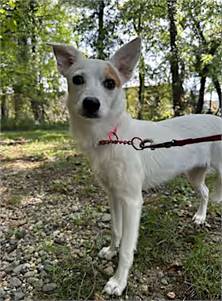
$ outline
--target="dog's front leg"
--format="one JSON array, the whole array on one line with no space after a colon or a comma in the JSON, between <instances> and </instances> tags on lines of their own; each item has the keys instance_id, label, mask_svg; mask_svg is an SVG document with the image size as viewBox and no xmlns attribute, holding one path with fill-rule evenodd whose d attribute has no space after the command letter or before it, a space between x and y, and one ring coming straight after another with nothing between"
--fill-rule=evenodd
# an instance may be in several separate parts
<instances>
[{"instance_id":1,"label":"dog's front leg","mask_svg":"<svg viewBox=\"0 0 222 301\"><path fill-rule=\"evenodd\" d=\"M100 252L99 253L99 257L109 260L114 256L118 253L117 252L120 242L122 235L122 204L118 198L117 199L113 193L109 196L111 211L112 234L111 242L110 246L102 248Z\"/></svg>"},{"instance_id":2,"label":"dog's front leg","mask_svg":"<svg viewBox=\"0 0 222 301\"><path fill-rule=\"evenodd\" d=\"M129 270L133 262L134 252L136 248L141 211L142 205L142 197L140 197L136 200L127 198L123 200L123 213L122 211L123 223L122 236L119 255L119 261L117 270L113 277L110 278L105 287L104 291L109 294L114 294L120 296L125 288L126 287Z\"/></svg>"}]
</instances>

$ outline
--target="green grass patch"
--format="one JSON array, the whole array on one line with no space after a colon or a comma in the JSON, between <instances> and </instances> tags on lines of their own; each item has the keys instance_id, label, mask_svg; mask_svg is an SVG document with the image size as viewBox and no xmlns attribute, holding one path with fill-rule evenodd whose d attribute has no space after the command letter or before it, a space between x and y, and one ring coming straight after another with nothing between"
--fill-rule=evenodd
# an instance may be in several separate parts
<instances>
[{"instance_id":1,"label":"green grass patch","mask_svg":"<svg viewBox=\"0 0 222 301\"><path fill-rule=\"evenodd\" d=\"M10 196L7 201L7 204L13 206L19 206L21 204L23 197L22 195L10 195Z\"/></svg>"},{"instance_id":2,"label":"green grass patch","mask_svg":"<svg viewBox=\"0 0 222 301\"><path fill-rule=\"evenodd\" d=\"M42 130L38 129L40 130L20 131L9 131L1 132L0 136L2 140L16 140L22 139L34 141L51 141L58 140L65 137L69 137L69 134L67 130Z\"/></svg>"},{"instance_id":3,"label":"green grass patch","mask_svg":"<svg viewBox=\"0 0 222 301\"><path fill-rule=\"evenodd\" d=\"M0 148L5 157L8 161L17 159L21 159L21 155L25 159L30 161L47 160L54 160L66 157L71 156L76 153L74 144L73 140L68 131L62 130L34 130L36 131L10 132L5 132L1 133L1 140L2 140L9 144L6 144ZM22 141L22 144L16 144L16 141ZM15 143L10 145L10 141L11 142Z\"/></svg>"},{"instance_id":4,"label":"green grass patch","mask_svg":"<svg viewBox=\"0 0 222 301\"><path fill-rule=\"evenodd\" d=\"M98 271L90 259L87 260L87 258L81 259L74 258L71 256L54 266L51 272L52 279L57 285L57 289L54 295L56 300L92 300L97 289L97 292L100 287L101 291L104 284L103 276Z\"/></svg>"},{"instance_id":5,"label":"green grass patch","mask_svg":"<svg viewBox=\"0 0 222 301\"><path fill-rule=\"evenodd\" d=\"M98 267L99 265L92 259L97 257L97 246L94 240L89 240L84 243L84 251L81 251L82 255L80 257L72 254L72 250L69 248L55 244L51 241L46 241L43 246L43 248L47 253L52 254L57 257L57 263L50 266L50 269L48 269L51 281L57 284L57 288L52 295L38 293L38 297L52 300L52 298L56 300L92 300L94 297L96 292L101 291L104 285L104 276Z\"/></svg>"},{"instance_id":6,"label":"green grass patch","mask_svg":"<svg viewBox=\"0 0 222 301\"><path fill-rule=\"evenodd\" d=\"M59 259L60 257L64 258L70 254L70 250L68 246L64 245L57 244L52 241L45 241L42 248L48 253L50 253L58 257Z\"/></svg>"},{"instance_id":7,"label":"green grass patch","mask_svg":"<svg viewBox=\"0 0 222 301\"><path fill-rule=\"evenodd\" d=\"M203 300L215 300L220 299L221 295L221 268L222 260L221 253L222 249L221 245L213 245L205 242L203 235L202 237L196 236L195 242L191 251L187 255L184 261L184 266L186 275L194 290L196 299Z\"/></svg>"},{"instance_id":8,"label":"green grass patch","mask_svg":"<svg viewBox=\"0 0 222 301\"><path fill-rule=\"evenodd\" d=\"M163 265L168 263L174 258L179 250L180 243L177 232L179 222L178 218L175 213L166 212L165 209L153 208L143 210L145 211L142 217L141 224L141 228L139 240L138 245L138 251L137 258L138 268L144 270L144 263L147 268L151 268L153 264Z\"/></svg>"}]
</instances>

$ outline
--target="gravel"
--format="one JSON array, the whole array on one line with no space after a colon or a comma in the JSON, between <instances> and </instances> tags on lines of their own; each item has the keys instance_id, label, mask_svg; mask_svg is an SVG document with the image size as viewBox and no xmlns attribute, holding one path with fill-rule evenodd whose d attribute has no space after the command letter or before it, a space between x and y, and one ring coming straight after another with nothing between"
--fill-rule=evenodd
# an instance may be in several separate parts
<instances>
[{"instance_id":1,"label":"gravel","mask_svg":"<svg viewBox=\"0 0 222 301\"><path fill-rule=\"evenodd\" d=\"M109 228L110 214L103 212L102 214L98 212L89 221L93 225L88 225L82 232L80 223L82 219L88 219L88 211L95 212L94 204L87 204L86 208L74 196L67 201L67 199L62 199L58 202L45 197L44 202L35 202L36 197L33 191L32 203L25 203L18 206L1 206L0 221L0 301L23 300L30 300L53 293L57 290L58 286L53 280L52 276L54 267L56 267L63 256L63 252L68 252L72 255L74 260L80 258L86 258L86 242L90 240L92 236L98 235L98 228L93 227L99 223L101 229ZM115 271L111 265L104 265L105 273L110 276Z\"/></svg>"},{"instance_id":2,"label":"gravel","mask_svg":"<svg viewBox=\"0 0 222 301\"><path fill-rule=\"evenodd\" d=\"M43 292L50 292L54 291L57 287L58 286L54 283L47 283L49 284L45 284L42 289Z\"/></svg>"},{"instance_id":3,"label":"gravel","mask_svg":"<svg viewBox=\"0 0 222 301\"><path fill-rule=\"evenodd\" d=\"M20 300L29 301L46 299L51 300L56 300L57 293L61 288L59 284L60 279L54 277L54 272L58 269L63 269L65 259L70 258L70 264L81 267L80 271L70 268L64 267L65 271L69 272L74 276L70 280L70 290L76 289L76 296L84 291L84 287L80 289L78 285L83 287L88 276L92 278L92 287L95 291L103 286L108 278L113 275L117 262L116 258L109 262L99 259L96 255L100 248L110 242L110 219L109 208L103 200L104 194L99 190L93 195L85 191L86 183L75 182L69 187L75 191L67 193L54 192L55 186L50 188L52 177L57 178L64 182L68 179L72 180L77 175L72 173L68 174L66 169L63 176L61 170L57 175L53 165L50 171L50 164L46 169L38 168L23 171L19 174L6 174L13 171L9 167L6 171L2 180L2 187L6 189L1 201L0 210L0 301L15 301ZM136 300L144 300L155 292L162 293L166 292L165 297L173 300L178 297L178 292L173 293L171 285L171 278L159 268L154 267L142 272L136 269L136 260L129 279L129 289L137 296ZM17 192L21 194L23 201L15 205L7 204L11 194L15 196ZM173 263L177 271L180 267L180 263ZM215 240L220 235L215 232ZM164 300L161 296L154 300ZM73 284L74 277L79 281ZM159 292L161 285L165 289ZM26 179L27 174L31 180ZM94 277L97 282L94 284ZM69 278L70 274L66 273Z\"/></svg>"},{"instance_id":4,"label":"gravel","mask_svg":"<svg viewBox=\"0 0 222 301\"><path fill-rule=\"evenodd\" d=\"M16 287L20 287L22 283L20 279L16 277L12 277L10 280L10 287L13 287L11 288Z\"/></svg>"}]
</instances>

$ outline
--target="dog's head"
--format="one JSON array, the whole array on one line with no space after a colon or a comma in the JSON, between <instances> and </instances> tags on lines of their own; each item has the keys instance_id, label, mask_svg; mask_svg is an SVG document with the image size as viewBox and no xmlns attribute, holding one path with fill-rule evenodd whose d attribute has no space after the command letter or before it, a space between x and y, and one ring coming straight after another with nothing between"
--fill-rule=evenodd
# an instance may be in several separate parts
<instances>
[{"instance_id":1,"label":"dog's head","mask_svg":"<svg viewBox=\"0 0 222 301\"><path fill-rule=\"evenodd\" d=\"M85 59L78 50L72 46L61 44L50 44L53 48L57 61L58 71L67 78L69 95L68 98L68 108L74 113L84 118L91 119L106 118L111 112L116 111L123 110L125 106L122 94L122 85L131 78L135 66L139 58L141 45L141 38L137 38L123 46L107 61L95 59ZM120 100L122 104L119 103Z\"/></svg>"}]
</instances>

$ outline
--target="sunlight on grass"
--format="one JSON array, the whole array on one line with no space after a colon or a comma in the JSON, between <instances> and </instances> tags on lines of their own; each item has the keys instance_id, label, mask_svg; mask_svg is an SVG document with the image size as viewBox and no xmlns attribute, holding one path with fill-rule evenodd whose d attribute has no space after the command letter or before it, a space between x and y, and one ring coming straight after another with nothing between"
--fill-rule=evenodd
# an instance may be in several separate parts
<instances>
[{"instance_id":1,"label":"sunlight on grass","mask_svg":"<svg viewBox=\"0 0 222 301\"><path fill-rule=\"evenodd\" d=\"M3 141L8 141L9 143L12 139L16 141L15 139L25 139L23 144L18 144L6 146L1 146L0 149L2 153L7 160L15 160L21 157L27 158L27 160L30 159L30 161L39 160L54 160L66 156L75 154L75 147L73 141L68 132L64 131L52 131L35 130L37 131L17 132L6 132L2 134Z\"/></svg>"}]
</instances>

